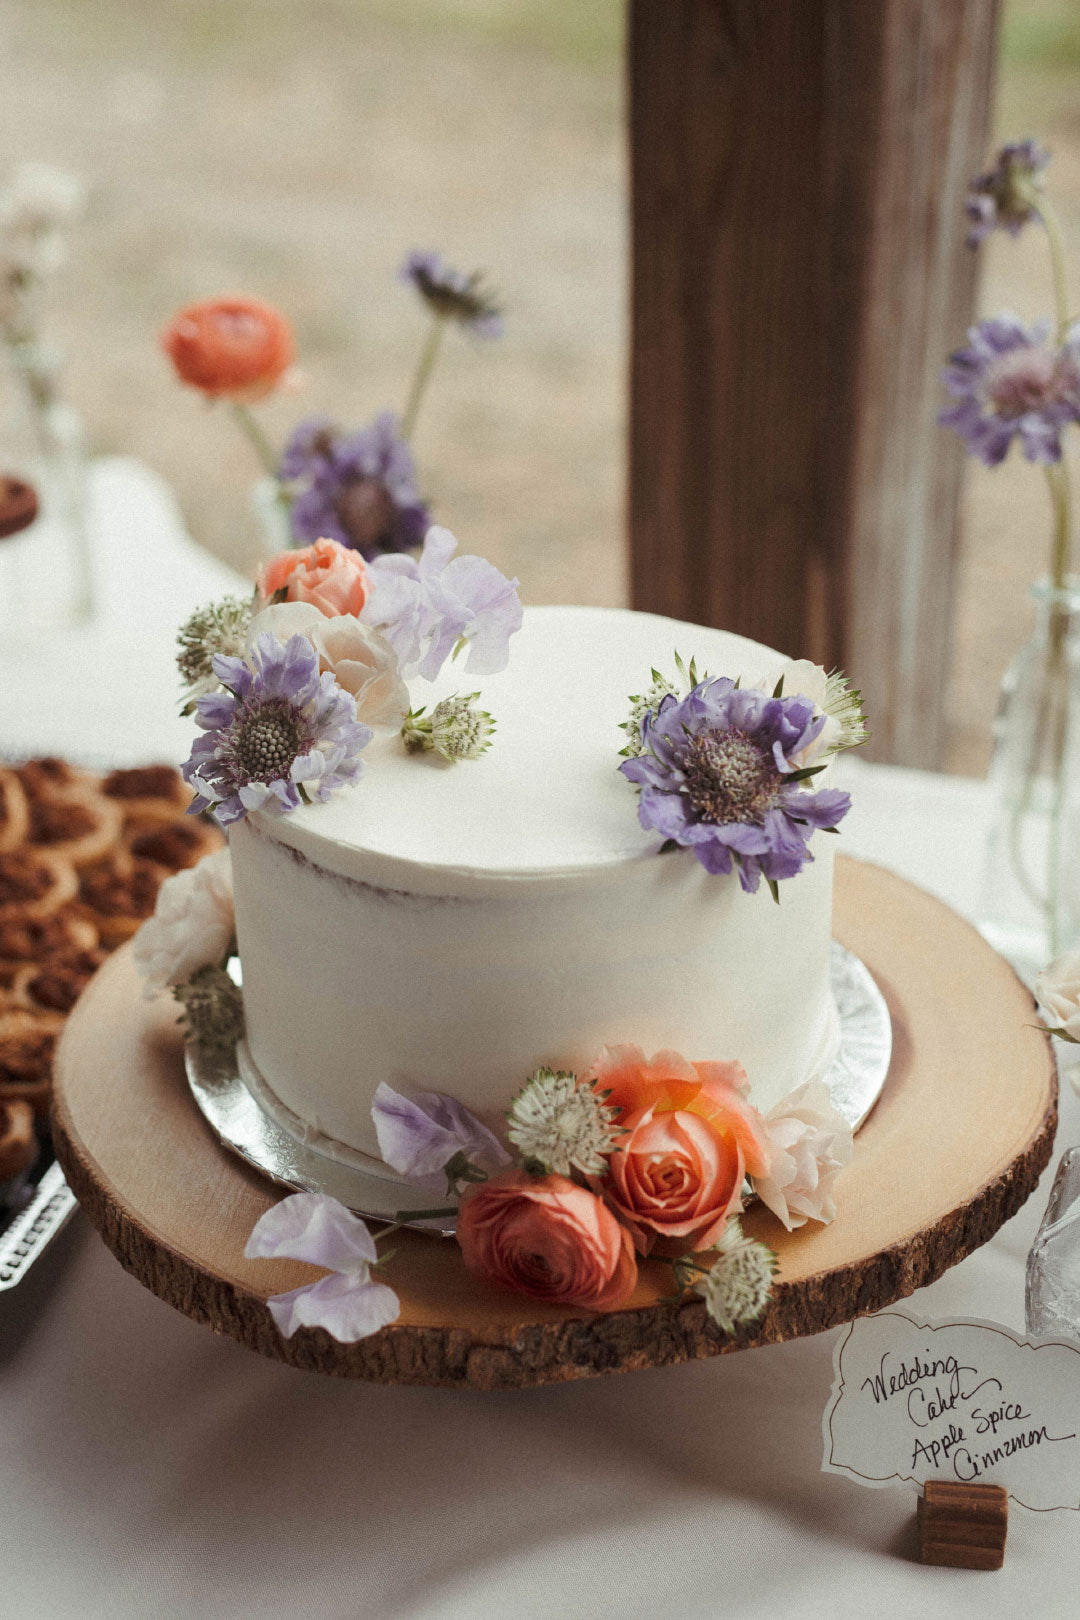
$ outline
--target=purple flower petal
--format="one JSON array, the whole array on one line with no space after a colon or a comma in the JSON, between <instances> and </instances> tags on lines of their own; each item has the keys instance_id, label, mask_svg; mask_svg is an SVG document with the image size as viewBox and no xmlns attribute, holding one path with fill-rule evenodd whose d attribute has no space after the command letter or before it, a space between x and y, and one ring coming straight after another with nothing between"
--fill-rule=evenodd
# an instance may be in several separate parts
<instances>
[{"instance_id":1,"label":"purple flower petal","mask_svg":"<svg viewBox=\"0 0 1080 1620\"><path fill-rule=\"evenodd\" d=\"M332 1273L315 1283L269 1298L267 1303L278 1329L285 1338L291 1337L300 1327L321 1327L340 1342L351 1343L373 1335L397 1319L400 1314L400 1301L392 1289L385 1284L369 1280L361 1281L352 1276Z\"/></svg>"},{"instance_id":2,"label":"purple flower petal","mask_svg":"<svg viewBox=\"0 0 1080 1620\"><path fill-rule=\"evenodd\" d=\"M486 1125L455 1099L441 1093L422 1092L409 1099L381 1081L371 1106L381 1157L390 1168L422 1185L433 1183L432 1191L445 1189L444 1168L459 1152L480 1168L491 1171L505 1167L511 1162L509 1155Z\"/></svg>"},{"instance_id":3,"label":"purple flower petal","mask_svg":"<svg viewBox=\"0 0 1080 1620\"><path fill-rule=\"evenodd\" d=\"M292 1258L346 1273L358 1272L377 1259L375 1243L365 1223L337 1200L325 1195L301 1192L287 1196L264 1213L254 1227L244 1251L246 1258Z\"/></svg>"}]
</instances>

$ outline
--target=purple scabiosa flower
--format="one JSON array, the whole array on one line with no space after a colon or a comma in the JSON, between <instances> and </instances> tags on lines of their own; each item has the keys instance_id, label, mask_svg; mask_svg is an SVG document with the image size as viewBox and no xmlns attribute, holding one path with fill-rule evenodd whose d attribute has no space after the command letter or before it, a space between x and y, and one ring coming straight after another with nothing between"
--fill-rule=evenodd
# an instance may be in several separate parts
<instances>
[{"instance_id":1,"label":"purple scabiosa flower","mask_svg":"<svg viewBox=\"0 0 1080 1620\"><path fill-rule=\"evenodd\" d=\"M1048 465L1061 460L1061 429L1066 423L1080 419L1080 349L1071 333L1059 347L1051 346L1046 322L1027 329L1014 315L1004 314L982 321L968 330L968 346L954 353L942 375L945 387L959 402L939 414L940 424L953 427L967 442L969 451L990 467L1002 462L1016 436L1027 460Z\"/></svg>"},{"instance_id":2,"label":"purple scabiosa flower","mask_svg":"<svg viewBox=\"0 0 1080 1620\"><path fill-rule=\"evenodd\" d=\"M742 889L755 893L762 875L774 890L777 881L794 876L812 859L806 842L815 828L833 830L851 806L848 794L834 790L807 792L801 785L821 767L798 770L793 761L814 741L826 721L810 699L801 696L773 697L758 689L741 689L728 677L699 682L684 699L669 693L645 719L643 731L644 754L624 760L618 769L641 789L639 817L642 826L691 849L708 872L726 874L737 864Z\"/></svg>"},{"instance_id":3,"label":"purple scabiosa flower","mask_svg":"<svg viewBox=\"0 0 1080 1620\"><path fill-rule=\"evenodd\" d=\"M997 227L1015 235L1038 214L1038 196L1043 190L1042 172L1050 162L1051 153L1029 137L1022 141L1005 144L998 152L993 166L972 181L965 203L965 211L971 223L968 238L968 246L976 246Z\"/></svg>"},{"instance_id":4,"label":"purple scabiosa flower","mask_svg":"<svg viewBox=\"0 0 1080 1620\"><path fill-rule=\"evenodd\" d=\"M197 790L191 814L210 808L224 826L261 807L279 812L295 810L311 791L318 800L357 778L363 768L358 754L372 738L372 730L355 719L355 702L329 672L319 675L317 654L308 638L296 634L283 644L271 633L262 633L247 660L217 655L212 665L225 690L199 697L195 709L196 722L205 733L195 741L182 775Z\"/></svg>"},{"instance_id":5,"label":"purple scabiosa flower","mask_svg":"<svg viewBox=\"0 0 1080 1620\"><path fill-rule=\"evenodd\" d=\"M322 537L333 538L369 559L381 553L407 551L420 545L429 522L428 508L418 493L414 456L391 412L383 412L368 426L353 433L343 433L326 418L310 418L300 423L291 435L281 459L279 474L285 482L305 484L292 503L291 522L294 539L304 545Z\"/></svg>"},{"instance_id":6,"label":"purple scabiosa flower","mask_svg":"<svg viewBox=\"0 0 1080 1620\"><path fill-rule=\"evenodd\" d=\"M413 285L432 313L441 319L454 319L476 336L483 338L497 338L503 331L502 312L494 297L483 285L483 272L462 273L447 266L437 251L413 251L407 255L399 273L400 281Z\"/></svg>"}]
</instances>

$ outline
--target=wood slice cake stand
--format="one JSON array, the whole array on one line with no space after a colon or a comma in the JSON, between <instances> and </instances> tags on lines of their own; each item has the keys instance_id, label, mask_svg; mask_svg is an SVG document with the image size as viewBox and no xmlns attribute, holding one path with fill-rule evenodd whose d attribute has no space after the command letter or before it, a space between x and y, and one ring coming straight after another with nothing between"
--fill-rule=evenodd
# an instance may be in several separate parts
<instances>
[{"instance_id":1,"label":"wood slice cake stand","mask_svg":"<svg viewBox=\"0 0 1080 1620\"><path fill-rule=\"evenodd\" d=\"M408 1230L398 1236L388 1278L403 1304L399 1321L369 1339L343 1346L320 1329L302 1329L289 1341L279 1336L265 1303L267 1296L300 1286L321 1273L300 1262L243 1259L244 1245L256 1220L283 1192L220 1145L189 1095L172 1000L144 1001L128 948L109 959L70 1017L57 1058L53 1123L56 1149L72 1188L105 1241L127 1270L165 1301L214 1330L295 1366L374 1381L491 1388L522 1387L693 1359L816 1333L909 1295L990 1238L1030 1195L1052 1151L1058 1085L1049 1039L1038 1027L1030 993L972 928L937 900L884 870L843 859L837 863L835 935L868 964L888 1001L894 1025L893 1060L881 1099L856 1138L853 1162L838 1180L836 1221L789 1234L759 1205L744 1224L778 1250L778 1282L764 1318L727 1338L711 1325L699 1298L660 1302L671 1289L671 1268L647 1262L630 1305L609 1315L553 1308L493 1290L468 1276L454 1241Z\"/></svg>"}]
</instances>

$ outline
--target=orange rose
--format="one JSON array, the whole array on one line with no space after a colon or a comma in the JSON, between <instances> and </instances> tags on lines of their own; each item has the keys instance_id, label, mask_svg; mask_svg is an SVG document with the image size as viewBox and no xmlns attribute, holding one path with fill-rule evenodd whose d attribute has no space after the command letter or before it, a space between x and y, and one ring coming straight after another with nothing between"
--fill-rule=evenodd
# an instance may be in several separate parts
<instances>
[{"instance_id":1,"label":"orange rose","mask_svg":"<svg viewBox=\"0 0 1080 1620\"><path fill-rule=\"evenodd\" d=\"M294 361L294 340L290 324L275 308L258 300L241 296L219 298L195 304L177 313L161 335L161 343L182 381L210 396L249 402L269 394Z\"/></svg>"},{"instance_id":2,"label":"orange rose","mask_svg":"<svg viewBox=\"0 0 1080 1620\"><path fill-rule=\"evenodd\" d=\"M287 592L285 600L305 602L314 606L327 617L360 614L370 587L369 571L361 555L330 538L321 538L306 548L284 551L263 566L258 577L258 589L266 601L283 589Z\"/></svg>"},{"instance_id":3,"label":"orange rose","mask_svg":"<svg viewBox=\"0 0 1080 1620\"><path fill-rule=\"evenodd\" d=\"M760 1115L746 1099L748 1083L739 1063L691 1063L673 1051L662 1051L649 1061L638 1046L606 1047L590 1076L599 1091L610 1091L609 1105L622 1108L616 1122L625 1133L610 1160L610 1181L605 1191L613 1209L630 1227L640 1250L647 1253L660 1237L675 1241L680 1249L705 1249L716 1240L729 1216L740 1208L744 1175L764 1174L768 1166L768 1138Z\"/></svg>"},{"instance_id":4,"label":"orange rose","mask_svg":"<svg viewBox=\"0 0 1080 1620\"><path fill-rule=\"evenodd\" d=\"M460 1208L456 1234L468 1270L502 1288L557 1305L578 1305L597 1311L617 1309L627 1301L637 1282L637 1267L631 1236L592 1192L559 1175L535 1177L522 1170L510 1170L465 1191Z\"/></svg>"}]
</instances>

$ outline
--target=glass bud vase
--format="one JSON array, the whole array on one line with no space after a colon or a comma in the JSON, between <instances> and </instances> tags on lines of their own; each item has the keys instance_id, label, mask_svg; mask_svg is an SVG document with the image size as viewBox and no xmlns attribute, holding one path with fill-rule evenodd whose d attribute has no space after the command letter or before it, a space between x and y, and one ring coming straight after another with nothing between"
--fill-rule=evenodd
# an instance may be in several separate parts
<instances>
[{"instance_id":1,"label":"glass bud vase","mask_svg":"<svg viewBox=\"0 0 1080 1620\"><path fill-rule=\"evenodd\" d=\"M990 778L994 794L994 813L979 920L981 931L1029 983L1054 956L1080 942L1080 578L1072 575L1059 587L1044 579L1031 587L1037 617L1032 635L1009 666L1002 681Z\"/></svg>"},{"instance_id":2,"label":"glass bud vase","mask_svg":"<svg viewBox=\"0 0 1080 1620\"><path fill-rule=\"evenodd\" d=\"M66 629L89 617L92 606L92 580L87 529L85 436L80 416L59 397L56 384L60 361L56 353L25 345L9 350L0 385L0 477L9 476L33 486L39 507L35 521L18 533L0 541L0 628L9 645L35 641L42 632Z\"/></svg>"},{"instance_id":3,"label":"glass bud vase","mask_svg":"<svg viewBox=\"0 0 1080 1620\"><path fill-rule=\"evenodd\" d=\"M1033 1337L1055 1337L1080 1342L1080 1148L1072 1148L1063 1155L1057 1170L1044 1216L1027 1261L1026 1292L1026 1320L1028 1333Z\"/></svg>"}]
</instances>

